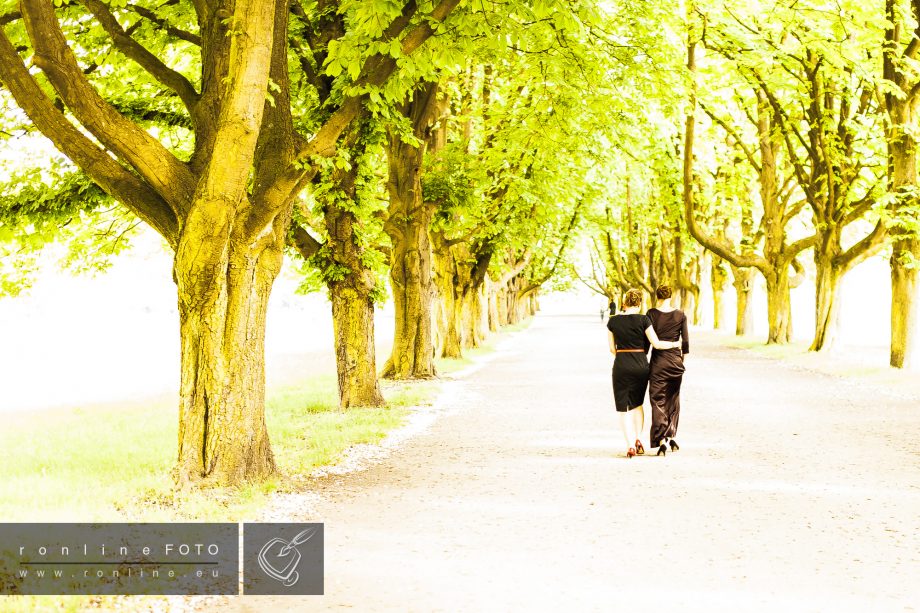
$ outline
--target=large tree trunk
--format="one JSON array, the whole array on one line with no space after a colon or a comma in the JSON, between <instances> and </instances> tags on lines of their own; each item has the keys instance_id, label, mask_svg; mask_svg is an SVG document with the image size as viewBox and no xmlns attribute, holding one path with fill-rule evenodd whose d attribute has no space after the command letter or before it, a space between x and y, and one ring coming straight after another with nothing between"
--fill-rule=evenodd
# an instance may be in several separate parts
<instances>
[{"instance_id":1,"label":"large tree trunk","mask_svg":"<svg viewBox=\"0 0 920 613\"><path fill-rule=\"evenodd\" d=\"M339 398L340 408L358 407L385 406L385 401L380 389L376 371L373 292L376 284L373 274L363 262L354 227L356 222L354 213L330 204L326 208L325 219L329 237L327 245L337 265L346 267L350 271L341 280L333 280L328 283L332 305L333 324Z\"/></svg>"},{"instance_id":2,"label":"large tree trunk","mask_svg":"<svg viewBox=\"0 0 920 613\"><path fill-rule=\"evenodd\" d=\"M426 144L437 110L438 87L436 83L426 83L420 87L401 110L411 123L418 146L403 141L396 130L389 130L387 149L389 172L388 188L390 203L385 229L392 241L390 274L395 310L395 331L392 352L383 369L383 376L396 379L429 378L436 376L432 332L432 305L435 293L432 278L432 257L429 230L434 208L423 200L421 177Z\"/></svg>"},{"instance_id":3,"label":"large tree trunk","mask_svg":"<svg viewBox=\"0 0 920 613\"><path fill-rule=\"evenodd\" d=\"M917 266L920 261L920 239L913 228L896 227L894 232L907 234L894 242L890 260L892 289L891 320L890 365L897 368L912 368L915 361L914 351L916 328L916 302L918 294L918 271ZM891 190L898 193L897 208L895 212L896 225L901 215L910 219L912 210L919 206L913 192L917 187L917 141L908 131L914 129L907 124L914 114L913 105L902 110L904 123L895 126L889 139L890 175Z\"/></svg>"},{"instance_id":4,"label":"large tree trunk","mask_svg":"<svg viewBox=\"0 0 920 613\"><path fill-rule=\"evenodd\" d=\"M220 211L208 217L192 213L183 232L174 262L174 271L178 289L181 342L181 370L177 480L181 484L206 480L217 485L235 484L263 479L276 471L264 417L265 374L264 369L264 343L267 305L272 284L281 267L283 242L273 238L265 245L230 235L228 214Z\"/></svg>"},{"instance_id":5,"label":"large tree trunk","mask_svg":"<svg viewBox=\"0 0 920 613\"><path fill-rule=\"evenodd\" d=\"M736 292L736 317L735 334L738 336L748 335L753 333L753 303L751 296L754 285L755 269L747 267L739 267L732 265L733 285Z\"/></svg>"},{"instance_id":6,"label":"large tree trunk","mask_svg":"<svg viewBox=\"0 0 920 613\"><path fill-rule=\"evenodd\" d=\"M438 290L437 347L437 353L440 357L449 358L458 358L462 357L463 342L461 328L458 324L462 307L461 302L462 298L458 294L455 282L456 272L456 264L447 246L435 253L435 279Z\"/></svg>"},{"instance_id":7,"label":"large tree trunk","mask_svg":"<svg viewBox=\"0 0 920 613\"><path fill-rule=\"evenodd\" d=\"M464 309L469 315L464 319L466 327L463 336L469 348L474 348L479 346L484 342L486 335L485 327L483 325L484 320L483 297L483 285L481 284L477 287L471 288L466 297Z\"/></svg>"},{"instance_id":8,"label":"large tree trunk","mask_svg":"<svg viewBox=\"0 0 920 613\"><path fill-rule=\"evenodd\" d=\"M768 311L768 344L785 344L791 340L790 295L788 265L780 265L772 270L765 276L766 280Z\"/></svg>"},{"instance_id":9,"label":"large tree trunk","mask_svg":"<svg viewBox=\"0 0 920 613\"><path fill-rule=\"evenodd\" d=\"M382 376L395 379L430 378L436 375L433 359L432 326L432 304L433 290L431 278L431 257L427 234L427 228L431 215L418 215L413 221L404 223L404 239L395 244L392 253L390 274L396 315L395 330L392 352L383 369Z\"/></svg>"},{"instance_id":10,"label":"large tree trunk","mask_svg":"<svg viewBox=\"0 0 920 613\"><path fill-rule=\"evenodd\" d=\"M830 237L825 240L826 248L817 247L815 255L816 275L815 283L816 295L815 307L816 311L814 338L809 351L819 351L832 349L836 339L837 326L839 285L844 271L834 264L835 254L832 241L836 241L837 237Z\"/></svg>"},{"instance_id":11,"label":"large tree trunk","mask_svg":"<svg viewBox=\"0 0 920 613\"><path fill-rule=\"evenodd\" d=\"M216 485L232 485L265 479L276 471L265 421L264 402L265 392L264 347L267 306L272 286L281 266L291 211L278 210L268 219L253 215L264 203L247 195L247 184L254 175L253 164L260 135L274 44L273 24L280 11L259 9L252 0L240 0L228 15L210 16L203 29L203 53L218 63L228 62L215 73L203 72L202 93L212 92L219 79L233 85L221 88L219 119L211 128L199 125L195 136L210 143L206 148L195 147L202 158L191 166L198 169L197 184L182 224L173 265L180 319L181 355L178 454L175 476L179 486L204 481ZM244 18L228 47L224 22ZM208 123L203 114L198 120ZM216 66L209 61L204 68Z\"/></svg>"},{"instance_id":12,"label":"large tree trunk","mask_svg":"<svg viewBox=\"0 0 920 613\"><path fill-rule=\"evenodd\" d=\"M355 211L367 203L360 202L364 195L359 190L359 176L367 164L366 155L365 127L357 122L345 134L340 146L351 153L351 165L344 167L334 166L325 172L323 179L329 188L317 193L316 197L323 210L327 239L324 249L315 256L319 258L318 264L323 270L334 269L340 274L324 275L331 299L339 402L340 408L386 406L377 377L374 323L374 293L376 289L375 275L365 262L365 242L360 235L361 227Z\"/></svg>"},{"instance_id":13,"label":"large tree trunk","mask_svg":"<svg viewBox=\"0 0 920 613\"><path fill-rule=\"evenodd\" d=\"M358 407L385 406L385 401L380 389L377 377L376 366L374 327L374 304L369 292L362 287L357 287L347 282L330 284L335 342L336 360L340 408Z\"/></svg>"},{"instance_id":14,"label":"large tree trunk","mask_svg":"<svg viewBox=\"0 0 920 613\"><path fill-rule=\"evenodd\" d=\"M895 242L892 256L890 260L892 287L890 365L897 368L911 368L915 366L914 344L915 344L917 319L915 306L918 294L918 271L916 262L920 262L920 239L909 238Z\"/></svg>"}]
</instances>

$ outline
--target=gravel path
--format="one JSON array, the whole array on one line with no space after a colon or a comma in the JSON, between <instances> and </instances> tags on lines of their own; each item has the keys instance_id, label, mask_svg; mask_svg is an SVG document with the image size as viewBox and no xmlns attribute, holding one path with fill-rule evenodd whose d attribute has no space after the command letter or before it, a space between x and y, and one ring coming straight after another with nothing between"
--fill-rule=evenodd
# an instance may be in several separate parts
<instances>
[{"instance_id":1,"label":"gravel path","mask_svg":"<svg viewBox=\"0 0 920 613\"><path fill-rule=\"evenodd\" d=\"M325 521L325 597L240 597L227 604L236 610L479 611L760 610L765 611L916 610L920 572L920 400L797 369L742 351L718 347L715 337L696 332L685 378L679 453L626 460L610 391L610 362L604 330L597 317L539 315L530 328L503 341L490 363L461 381L450 382L436 408L439 418L367 470L320 479L310 503L290 521Z\"/></svg>"}]
</instances>

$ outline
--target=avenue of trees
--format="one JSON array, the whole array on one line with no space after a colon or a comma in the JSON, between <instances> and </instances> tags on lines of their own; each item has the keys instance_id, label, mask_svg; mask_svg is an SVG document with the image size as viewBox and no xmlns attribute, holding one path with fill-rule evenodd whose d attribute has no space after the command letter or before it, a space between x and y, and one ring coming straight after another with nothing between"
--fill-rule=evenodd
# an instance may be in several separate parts
<instances>
[{"instance_id":1,"label":"avenue of trees","mask_svg":"<svg viewBox=\"0 0 920 613\"><path fill-rule=\"evenodd\" d=\"M588 286L614 300L626 287L644 287L649 293L661 278L677 286L685 310L699 320L699 291L702 282L712 283L714 322L722 325L721 294L731 279L737 298L737 334L751 333L753 323L750 296L756 274L767 285L768 343L787 343L791 337L790 290L813 274L816 289L813 351L829 350L834 345L841 277L866 258L883 253L890 261L892 290L890 364L897 368L915 365L917 277L920 215L917 186L917 98L920 93L920 2L825 3L813 2L688 2L682 6L682 15L665 26L670 71L660 71L661 90L668 93L646 99L642 132L621 155L612 198L590 215L591 271L579 275Z\"/></svg>"},{"instance_id":2,"label":"avenue of trees","mask_svg":"<svg viewBox=\"0 0 920 613\"><path fill-rule=\"evenodd\" d=\"M340 407L385 406L378 378L411 379L435 377L435 357L458 357L501 327L535 312L540 288L577 279L615 302L628 287L676 286L682 307L699 322L702 283L712 284L714 322L724 319L721 296L731 283L737 295L737 333L752 330L751 291L757 274L766 282L770 343L791 340L790 290L812 274L816 287L814 351L832 347L841 278L858 263L880 253L890 258L892 293L891 366L911 366L920 237L915 114L920 83L920 2L710 2L630 2L315 0L0 0L0 137L11 144L44 135L61 154L53 160L4 153L0 173L11 178L0 196L0 291L13 294L27 286L34 255L49 243L66 244L73 269L100 268L126 245L132 228L144 223L161 235L171 250L180 317L181 365L177 483L229 484L266 478L276 470L265 422L264 341L268 298L285 256L296 261L306 289L323 289L331 298ZM394 344L380 373L374 349L374 308L389 296L396 310ZM589 251L590 270L573 264L582 245Z\"/></svg>"}]
</instances>

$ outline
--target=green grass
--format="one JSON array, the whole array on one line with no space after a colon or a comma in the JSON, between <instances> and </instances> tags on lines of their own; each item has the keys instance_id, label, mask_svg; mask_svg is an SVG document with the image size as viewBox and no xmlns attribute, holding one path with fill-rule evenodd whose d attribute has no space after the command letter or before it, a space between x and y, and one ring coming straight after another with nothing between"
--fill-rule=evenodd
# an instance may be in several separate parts
<instances>
[{"instance_id":1,"label":"green grass","mask_svg":"<svg viewBox=\"0 0 920 613\"><path fill-rule=\"evenodd\" d=\"M268 426L281 476L263 483L235 488L180 492L174 491L169 473L173 465L177 435L177 410L165 404L80 408L14 417L0 433L0 449L4 450L3 478L0 482L0 516L6 521L165 521L177 519L239 521L260 507L269 493L286 487L286 476L308 473L314 467L334 463L350 445L377 442L390 430L402 424L408 412L406 407L427 402L437 386L428 382L394 385L384 389L391 407L338 410L334 377L315 377L301 385L270 392L266 404Z\"/></svg>"},{"instance_id":2,"label":"green grass","mask_svg":"<svg viewBox=\"0 0 920 613\"><path fill-rule=\"evenodd\" d=\"M533 318L529 317L516 324L502 327L500 334L491 334L481 346L471 349L464 350L462 358L439 358L435 360L437 372L441 375L448 375L462 370L474 364L477 358L480 358L494 351L496 344L503 334L520 331L526 329L531 323Z\"/></svg>"},{"instance_id":3,"label":"green grass","mask_svg":"<svg viewBox=\"0 0 920 613\"><path fill-rule=\"evenodd\" d=\"M787 344L766 344L762 337L746 336L742 337L726 336L722 341L725 346L748 350L768 358L778 360L797 367L837 377L862 380L866 383L896 389L920 391L920 385L916 380L916 373L892 368L883 361L885 356L865 356L857 349L846 351L841 350L823 353L809 351L810 342L798 341Z\"/></svg>"},{"instance_id":4,"label":"green grass","mask_svg":"<svg viewBox=\"0 0 920 613\"><path fill-rule=\"evenodd\" d=\"M741 337L733 336L727 338L726 345L733 347L755 351L760 354L775 359L784 359L800 355L807 352L809 344L803 341L794 342L787 344L766 344L763 338L752 336L745 336Z\"/></svg>"},{"instance_id":5,"label":"green grass","mask_svg":"<svg viewBox=\"0 0 920 613\"><path fill-rule=\"evenodd\" d=\"M71 521L241 521L254 517L273 492L298 488L297 477L307 475L316 467L335 463L351 445L376 442L405 422L410 407L429 405L440 387L437 381L382 382L382 390L390 407L338 410L335 377L319 376L294 386L268 391L265 414L280 475L263 483L232 488L175 491L169 474L174 464L177 433L177 412L173 402L166 400L144 403L73 408L9 416L0 432L0 448L4 457L0 482L0 517L4 522ZM11 596L0 598L0 611L44 611L65 612L113 608L132 610L131 601L140 610L169 607L166 597ZM472 364L474 359L492 351L500 335L493 335L482 347L469 351L463 359L437 361L441 373L455 372ZM501 332L523 330L529 321L504 328Z\"/></svg>"},{"instance_id":6,"label":"green grass","mask_svg":"<svg viewBox=\"0 0 920 613\"><path fill-rule=\"evenodd\" d=\"M261 484L222 489L174 491L170 475L175 459L178 412L171 401L62 409L7 417L0 433L0 448L3 452L3 477L0 481L0 517L5 521L167 521L183 519L210 521L239 521L253 514L272 492L290 487L289 477L308 474L315 467L335 463L350 445L378 442L389 431L403 423L410 407L429 403L438 389L437 381L383 383L383 391L390 407L338 410L335 377L325 376L310 378L300 385L269 391L266 404L267 421L280 476ZM494 335L481 347L466 352L465 358L438 360L438 371L446 374L460 370L491 351L501 335ZM518 331L529 326L530 319L502 331Z\"/></svg>"}]
</instances>

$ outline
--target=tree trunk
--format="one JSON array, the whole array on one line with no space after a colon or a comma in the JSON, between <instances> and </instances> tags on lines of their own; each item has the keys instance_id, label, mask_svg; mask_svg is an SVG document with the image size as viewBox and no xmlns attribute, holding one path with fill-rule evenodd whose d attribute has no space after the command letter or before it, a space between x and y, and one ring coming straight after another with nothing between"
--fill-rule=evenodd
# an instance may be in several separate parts
<instances>
[{"instance_id":1,"label":"tree trunk","mask_svg":"<svg viewBox=\"0 0 920 613\"><path fill-rule=\"evenodd\" d=\"M733 283L736 293L736 321L735 334L738 336L748 335L753 333L753 302L751 299L751 295L754 285L754 281L755 269L752 268L732 266Z\"/></svg>"},{"instance_id":2,"label":"tree trunk","mask_svg":"<svg viewBox=\"0 0 920 613\"><path fill-rule=\"evenodd\" d=\"M788 265L780 265L772 270L766 277L768 312L768 344L784 344L789 342L791 338L790 313L790 295Z\"/></svg>"},{"instance_id":3,"label":"tree trunk","mask_svg":"<svg viewBox=\"0 0 920 613\"><path fill-rule=\"evenodd\" d=\"M397 131L391 129L388 136L387 153L389 172L388 188L390 203L385 229L392 241L390 274L395 310L395 330L392 352L383 369L382 376L397 379L430 378L436 376L432 332L432 305L435 292L432 279L432 257L429 230L434 207L423 201L421 178L427 139L437 108L437 84L427 83L420 88L402 110L413 126L414 134L421 144L417 146L403 141Z\"/></svg>"},{"instance_id":4,"label":"tree trunk","mask_svg":"<svg viewBox=\"0 0 920 613\"><path fill-rule=\"evenodd\" d=\"M383 377L397 379L430 378L436 375L433 359L434 350L432 340L432 307L433 289L431 275L431 256L428 235L428 227L431 215L417 212L414 218L406 218L402 224L401 240L395 241L392 251L390 275L396 316L394 340L391 355L383 369Z\"/></svg>"},{"instance_id":5,"label":"tree trunk","mask_svg":"<svg viewBox=\"0 0 920 613\"><path fill-rule=\"evenodd\" d=\"M819 270L816 280L816 326L815 335L809 351L820 351L832 349L836 340L838 309L837 301L839 290L840 274L834 267L827 265L825 270Z\"/></svg>"},{"instance_id":6,"label":"tree trunk","mask_svg":"<svg viewBox=\"0 0 920 613\"><path fill-rule=\"evenodd\" d=\"M385 406L385 401L380 389L376 371L373 293L376 283L373 273L362 261L361 252L355 232L356 219L354 214L330 203L326 205L325 220L329 237L327 245L336 265L346 268L349 272L341 279L328 281L332 307L337 376L340 408Z\"/></svg>"},{"instance_id":7,"label":"tree trunk","mask_svg":"<svg viewBox=\"0 0 920 613\"><path fill-rule=\"evenodd\" d=\"M374 324L374 306L373 301L368 293L347 283L334 283L329 286L331 294L340 408L359 407L378 407L385 406L385 401L380 389L376 371Z\"/></svg>"},{"instance_id":8,"label":"tree trunk","mask_svg":"<svg viewBox=\"0 0 920 613\"><path fill-rule=\"evenodd\" d=\"M814 337L809 351L822 351L831 350L836 339L838 312L838 304L839 286L844 270L834 264L835 253L834 246L838 240L836 236L825 238L826 248L817 247L815 254L816 277L815 282L816 297L815 304L816 312Z\"/></svg>"},{"instance_id":9,"label":"tree trunk","mask_svg":"<svg viewBox=\"0 0 920 613\"><path fill-rule=\"evenodd\" d=\"M713 304L713 328L718 329L723 328L723 294L727 280L728 274L723 260L712 253L711 258L710 276Z\"/></svg>"},{"instance_id":10,"label":"tree trunk","mask_svg":"<svg viewBox=\"0 0 920 613\"><path fill-rule=\"evenodd\" d=\"M488 328L490 332L497 332L502 324L500 318L500 296L501 288L491 281L491 279L487 279L485 289L488 305Z\"/></svg>"},{"instance_id":11,"label":"tree trunk","mask_svg":"<svg viewBox=\"0 0 920 613\"><path fill-rule=\"evenodd\" d=\"M283 244L274 239L267 245L253 247L251 242L229 234L230 216L224 211L207 218L193 211L181 237L174 263L174 273L178 288L181 342L181 368L178 459L175 477L180 485L205 480L216 485L228 485L261 480L276 472L264 415L265 376L264 369L264 343L267 305L272 285L281 265Z\"/></svg>"},{"instance_id":12,"label":"tree trunk","mask_svg":"<svg viewBox=\"0 0 920 613\"><path fill-rule=\"evenodd\" d=\"M890 366L898 368L911 368L915 366L914 344L915 344L917 319L915 306L918 293L918 270L917 266L920 261L920 239L909 238L895 241L892 257L890 261L892 288Z\"/></svg>"},{"instance_id":13,"label":"tree trunk","mask_svg":"<svg viewBox=\"0 0 920 613\"><path fill-rule=\"evenodd\" d=\"M512 292L507 288L500 288L496 294L496 301L498 316L498 324L499 328L509 325L511 321L510 307L511 299L509 295Z\"/></svg>"},{"instance_id":14,"label":"tree trunk","mask_svg":"<svg viewBox=\"0 0 920 613\"><path fill-rule=\"evenodd\" d=\"M483 297L483 285L482 284L471 289L468 294L466 300L466 309L469 313L468 322L468 327L465 331L464 336L470 348L474 348L479 346L484 342L486 335L485 327L483 325L484 320Z\"/></svg>"},{"instance_id":15,"label":"tree trunk","mask_svg":"<svg viewBox=\"0 0 920 613\"><path fill-rule=\"evenodd\" d=\"M461 336L461 329L458 323L461 318L460 312L462 308L461 299L458 295L455 283L455 262L448 248L436 252L434 256L436 285L438 290L437 346L437 356L445 358L458 358L462 357L463 342Z\"/></svg>"},{"instance_id":16,"label":"tree trunk","mask_svg":"<svg viewBox=\"0 0 920 613\"><path fill-rule=\"evenodd\" d=\"M895 213L895 231L903 236L894 242L890 262L892 287L890 365L897 368L912 368L915 360L914 351L916 328L916 302L918 294L918 266L920 262L920 239L913 228L907 227L911 222L916 224L916 210L919 205L914 194L917 187L917 143L911 132L910 120L914 117L913 104L901 110L902 122L893 127L889 138L890 178L891 189L898 195Z\"/></svg>"},{"instance_id":17,"label":"tree trunk","mask_svg":"<svg viewBox=\"0 0 920 613\"><path fill-rule=\"evenodd\" d=\"M535 292L529 296L528 305L528 314L531 316L535 316L537 312L538 308L537 299L537 293Z\"/></svg>"},{"instance_id":18,"label":"tree trunk","mask_svg":"<svg viewBox=\"0 0 920 613\"><path fill-rule=\"evenodd\" d=\"M324 270L335 270L337 274L324 274L332 303L332 308L339 404L340 408L386 406L379 385L376 369L373 295L376 289L375 275L365 262L365 242L360 235L360 222L355 212L362 206L363 192L359 192L359 175L367 163L366 157L367 144L364 140L363 127L356 123L345 135L340 146L348 149L351 154L351 164L344 168L334 166L325 173L324 182L329 188L317 193L316 197L323 210L327 239L324 250L313 258L319 258L318 265Z\"/></svg>"}]
</instances>

